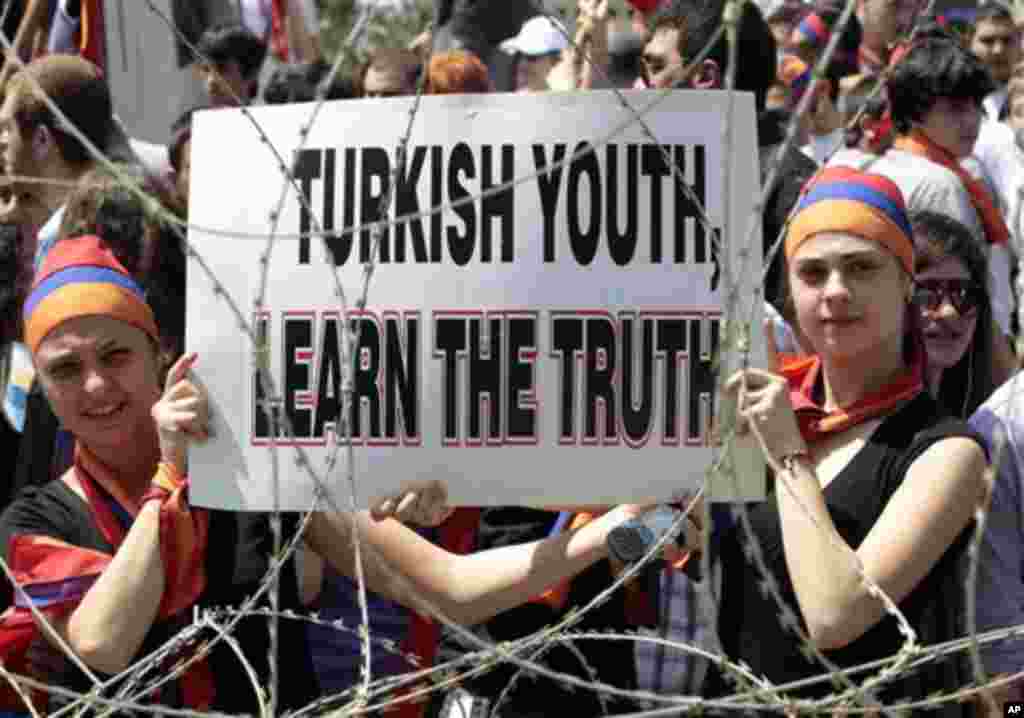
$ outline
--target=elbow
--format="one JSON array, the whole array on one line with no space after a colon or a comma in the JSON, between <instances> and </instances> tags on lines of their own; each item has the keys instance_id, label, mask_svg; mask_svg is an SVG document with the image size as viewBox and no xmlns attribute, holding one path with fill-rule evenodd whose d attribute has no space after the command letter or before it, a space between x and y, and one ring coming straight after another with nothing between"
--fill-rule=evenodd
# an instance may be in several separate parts
<instances>
[{"instance_id":1,"label":"elbow","mask_svg":"<svg viewBox=\"0 0 1024 718\"><path fill-rule=\"evenodd\" d=\"M73 623L69 625L68 636L68 642L70 646L84 663L95 671L109 675L117 674L128 668L134 655L134 651L130 652L125 648L124 641L117 641L105 636L99 631L90 631L81 627L75 627Z\"/></svg>"},{"instance_id":2,"label":"elbow","mask_svg":"<svg viewBox=\"0 0 1024 718\"><path fill-rule=\"evenodd\" d=\"M434 607L442 612L444 616L453 622L465 627L471 627L484 622L493 616L494 612L488 609L487 602L466 592L457 592L435 597Z\"/></svg>"},{"instance_id":3,"label":"elbow","mask_svg":"<svg viewBox=\"0 0 1024 718\"><path fill-rule=\"evenodd\" d=\"M858 630L848 618L843 616L838 612L832 611L810 618L805 617L807 636L812 646L819 651L833 651L844 648L861 636L865 630Z\"/></svg>"}]
</instances>

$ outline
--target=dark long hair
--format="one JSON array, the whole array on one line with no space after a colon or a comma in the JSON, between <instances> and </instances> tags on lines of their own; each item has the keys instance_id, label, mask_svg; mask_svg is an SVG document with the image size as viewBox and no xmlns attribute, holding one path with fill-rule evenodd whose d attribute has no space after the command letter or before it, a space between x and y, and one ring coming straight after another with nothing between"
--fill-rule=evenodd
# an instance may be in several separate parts
<instances>
[{"instance_id":1,"label":"dark long hair","mask_svg":"<svg viewBox=\"0 0 1024 718\"><path fill-rule=\"evenodd\" d=\"M970 416L995 390L992 370L993 350L993 318L988 281L987 261L979 243L966 226L954 218L933 211L921 211L910 216L915 240L915 274L924 271L947 258L958 258L967 270L971 281L982 289L973 336L967 350L957 364L943 372L940 382L937 400L956 416L963 418Z\"/></svg>"}]
</instances>

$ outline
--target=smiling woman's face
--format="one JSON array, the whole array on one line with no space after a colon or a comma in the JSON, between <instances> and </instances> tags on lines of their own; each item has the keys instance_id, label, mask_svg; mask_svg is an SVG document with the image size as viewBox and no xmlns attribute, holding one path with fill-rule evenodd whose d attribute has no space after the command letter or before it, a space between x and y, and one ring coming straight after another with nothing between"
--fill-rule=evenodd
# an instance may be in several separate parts
<instances>
[{"instance_id":1,"label":"smiling woman's face","mask_svg":"<svg viewBox=\"0 0 1024 718\"><path fill-rule=\"evenodd\" d=\"M920 307L920 323L930 368L945 370L955 366L969 349L977 325L978 311L976 307L961 315L946 296L942 296L939 305L931 309ZM923 287L948 281L959 282L969 282L971 278L969 271L961 260L955 257L946 257L941 261L915 275L915 283Z\"/></svg>"},{"instance_id":2,"label":"smiling woman's face","mask_svg":"<svg viewBox=\"0 0 1024 718\"><path fill-rule=\"evenodd\" d=\"M142 330L119 320L99 315L71 318L58 326L41 342L34 355L37 374L48 399L62 426L93 450L130 446L154 429L150 410L160 396L160 389L156 353L152 342Z\"/></svg>"}]
</instances>

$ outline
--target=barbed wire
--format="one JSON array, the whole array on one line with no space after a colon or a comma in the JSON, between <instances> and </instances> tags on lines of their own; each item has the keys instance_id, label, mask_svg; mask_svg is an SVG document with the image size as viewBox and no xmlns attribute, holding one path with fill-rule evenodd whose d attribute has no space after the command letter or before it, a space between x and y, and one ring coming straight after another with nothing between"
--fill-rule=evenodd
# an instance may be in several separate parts
<instances>
[{"instance_id":1,"label":"barbed wire","mask_svg":"<svg viewBox=\"0 0 1024 718\"><path fill-rule=\"evenodd\" d=\"M575 631L571 628L591 610L605 601L626 582L632 579L652 561L672 537L667 533L643 560L628 569L608 588L586 606L569 610L559 622L517 642L493 645L447 620L438 613L436 617L455 631L458 638L481 649L475 656L478 664L461 676L457 675L437 684L446 687L457 685L475 672L487 670L500 662L508 662L518 667L513 682L523 675L540 675L560 681L562 685L595 691L602 699L611 695L643 701L659 701L674 704L663 708L628 714L634 716L665 715L682 707L696 709L748 710L789 708L798 712L828 709L842 702L844 711L851 713L868 712L881 709L886 712L938 706L945 702L974 695L988 687L1007 684L1020 676L1005 677L994 681L986 681L978 651L980 645L1021 637L1024 633L1024 624L978 635L973 624L973 585L965 585L968 596L969 637L934 646L918 646L913 639L913 631L895 604L886 600L885 593L877 592L887 609L897 620L906 640L897 655L864 667L842 669L829 663L804 636L803 643L828 670L820 676L792 685L774 686L764 679L754 676L741 665L735 665L722 655L708 653L697 647L682 642L659 639L638 634L616 634ZM126 686L136 687L133 680L160 665L171 655L196 639L201 628L212 629L215 638L201 643L195 655L158 680L130 694L123 688L115 698L104 698L99 692L116 681L101 682L94 677L95 689L89 694L80 694L24 676L15 675L0 666L0 674L24 697L26 688L76 699L71 705L54 714L58 715L75 707L104 707L108 710L132 710L184 716L217 715L139 704L138 700L181 673L207 653L219 642L225 642L237 656L252 684L264 715L276 715L279 676L276 669L277 623L282 620L297 620L356 633L359 637L363 662L359 685L333 698L349 693L353 700L340 714L355 715L412 699L405 695L375 706L369 704L370 697L402 687L404 681L418 679L402 676L373 680L370 663L370 643L378 645L385 650L403 653L392 644L377 641L370 635L365 596L365 578L361 575L362 560L356 559L357 583L363 623L359 628L345 628L336 622L321 621L315 615L304 615L280 610L278 599L280 569L298 549L302 534L301 526L286 547L282 542L280 511L273 511L274 558L256 593L239 610L206 610L190 625L161 648L128 669L118 678L127 680ZM253 347L259 380L264 386L265 396L276 396L263 348L237 303L223 289L209 267L183 234L187 230L196 230L213 236L266 240L267 246L260 260L261 284L254 306L258 309L263 305L267 274L274 244L277 240L304 237L342 237L366 230L372 231L374 249L385 231L399 224L441 212L500 193L511 187L573 162L609 142L635 124L641 127L645 135L657 145L661 145L643 118L669 94L665 90L644 108L635 109L617 89L615 95L631 117L598 142L563 159L485 191L421 212L389 218L391 199L389 191L379 204L378 220L338 230L323 230L314 211L295 183L294 174L278 155L283 186L277 208L270 213L271 231L267 234L249 234L216 228L202 227L182 221L147 197L135 180L111 166L119 181L135 190L146 203L146 211L177 229L189 256L194 259L211 282L218 297L228 302L239 323L239 330L248 335ZM733 696L715 701L689 696L665 696L642 691L632 691L602 684L595 678L597 674L581 652L573 651L583 664L584 671L590 678L584 679L550 670L538 662L546 651L553 645L569 645L583 639L592 640L656 641L668 647L703 657L716 663L740 691ZM730 331L722 334L722 356L738 353L745 367L750 359L750 319L745 325L737 319L728 321L740 308L741 288L748 275L747 268L751 259L756 236L754 225L759 219L785 154L795 143L796 124L807 110L813 93L813 85L801 102L789 126L784 144L777 153L752 214L746 240L739 248L737 255L742 265L734 275L731 265L723 275L724 312ZM900 703L879 707L871 690L895 677L942 656L963 651L970 652L975 683L962 689L911 703ZM233 635L233 629L241 619L248 616L265 618L271 627L270 671L269 685L264 689ZM723 34L729 39L729 70L726 82L727 112L731 117L738 45L736 27L743 0L728 0L721 29L702 51L701 57L706 55ZM313 230L307 233L289 234L276 232L281 211L291 189L309 213ZM748 544L753 562L761 572L763 589L774 596L780 612L779 619L799 634L799 621L782 599L781 593L756 544L752 542ZM816 700L795 700L785 697L788 691L818 682L839 680L846 687L845 691ZM326 501L332 510L337 510L324 486L335 464L336 454L332 454L323 476L314 471L307 457L300 449L296 454L295 463L306 470L316 484L318 501ZM272 473L276 497L279 477L276 453L279 427L284 436L290 436L287 414L273 415L275 424L270 442ZM985 511L982 506L975 515L976 527L972 536L968 584L976 581L977 556L985 518ZM405 161L404 149L417 115L423 84L422 78L410 111L407 130L397 152L396 173ZM354 473L353 442L348 441L348 475L350 510L355 508L358 484ZM357 312L364 309L375 265L374 259L364 265L362 294L355 304ZM351 367L362 324L356 321L356 332L346 334L343 350L348 352L342 366ZM841 31L835 31L824 55L815 66L812 77L815 84L835 48ZM409 673L440 675L463 663L472 663L468 657ZM730 472L727 452L723 451L707 474L720 472L735 482L735 472ZM321 93L307 123L299 127L300 141L304 143L325 99ZM691 189L681 177L677 165L666 156L666 164L672 171L676 187L684 193ZM342 305L343 317L347 317L347 304L338 276L338 267L332 267L339 301ZM752 536L745 506L739 504L733 508L737 518ZM724 243L731 241L730 212L726 209L722 235ZM710 226L702 205L694 195L689 197L700 211L698 220L709 230ZM263 143L275 150L253 116L245 109ZM727 120L723 129L723 142L727 148L732 138L732 122ZM875 674L857 684L851 676L865 670L878 670ZM723 152L724 177L728 196L729 152ZM364 13L357 21L353 34L365 28L370 16ZM851 16L854 3L850 0L839 23L844 26ZM348 412L344 407L339 417L348 437L351 429L347 422ZM103 154L85 140L86 146L97 161L104 162ZM696 499L679 518L674 529L678 530L694 506ZM255 605L262 595L269 595L271 606L265 609ZM758 302L760 283L754 282L751 311ZM355 553L359 555L359 531L352 522ZM782 241L776 239L766 260L767 267ZM352 376L350 371L346 378L346 395L351 402ZM343 58L339 57L331 69L331 78L338 72ZM998 467L1002 444L995 453L994 467ZM862 707L844 704L851 699L866 704ZM75 660L74 652L63 646L69 660ZM325 697L310 705L323 705L332 697ZM2 37L4 47L10 52L11 46L7 38ZM0 559L0 565L11 578L9 567ZM442 688L428 688L417 698ZM161 15L151 0L147 0L151 9ZM303 528L313 514L308 513L303 520ZM342 322L343 331L348 332L348 320ZM38 180L16 178L26 184ZM586 63L592 61L581 48ZM714 240L716 233L708 230L708 236ZM523 660L517 656L521 653L529 657ZM370 258L376 258L376 251L371 251ZM726 208L731 198L725 196ZM503 695L512 689L510 683ZM294 715L307 715L300 710ZM689 67L697 66L698 58ZM172 21L170 28L177 33ZM39 620L46 622L36 611ZM24 592L19 585L15 590ZM30 599L28 605L35 610ZM405 653L406 660L413 657ZM415 667L418 662L409 660Z\"/></svg>"}]
</instances>

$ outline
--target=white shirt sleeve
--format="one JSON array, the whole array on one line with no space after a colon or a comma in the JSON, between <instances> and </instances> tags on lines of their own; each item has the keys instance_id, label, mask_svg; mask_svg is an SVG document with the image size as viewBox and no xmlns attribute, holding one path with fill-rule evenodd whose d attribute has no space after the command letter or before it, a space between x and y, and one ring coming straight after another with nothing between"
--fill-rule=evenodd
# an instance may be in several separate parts
<instances>
[{"instance_id":1,"label":"white shirt sleeve","mask_svg":"<svg viewBox=\"0 0 1024 718\"><path fill-rule=\"evenodd\" d=\"M993 316L1006 337L1011 335L1010 322L1014 304L1013 290L1010 279L1011 257L1011 249L1005 245L992 245L989 254L989 277Z\"/></svg>"}]
</instances>

